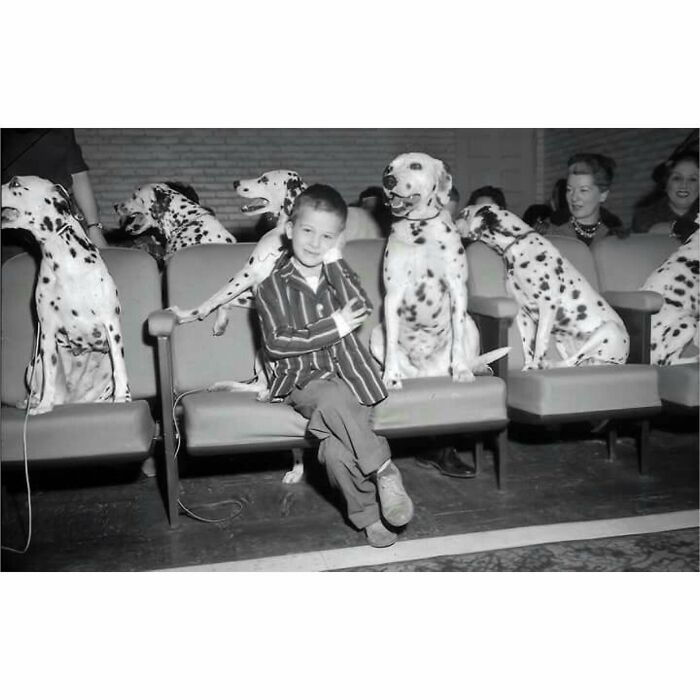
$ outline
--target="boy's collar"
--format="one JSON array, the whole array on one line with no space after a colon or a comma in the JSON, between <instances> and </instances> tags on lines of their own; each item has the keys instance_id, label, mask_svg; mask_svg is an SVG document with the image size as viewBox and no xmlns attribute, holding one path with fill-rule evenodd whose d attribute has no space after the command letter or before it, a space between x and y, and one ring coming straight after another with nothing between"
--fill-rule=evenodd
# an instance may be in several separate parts
<instances>
[{"instance_id":1,"label":"boy's collar","mask_svg":"<svg viewBox=\"0 0 700 700\"><path fill-rule=\"evenodd\" d=\"M287 284L310 294L317 294L322 291L324 287L328 284L326 278L323 265L321 268L319 278L319 285L315 293L309 285L295 264L294 258L290 256L286 263L280 268L280 274L285 280Z\"/></svg>"}]
</instances>

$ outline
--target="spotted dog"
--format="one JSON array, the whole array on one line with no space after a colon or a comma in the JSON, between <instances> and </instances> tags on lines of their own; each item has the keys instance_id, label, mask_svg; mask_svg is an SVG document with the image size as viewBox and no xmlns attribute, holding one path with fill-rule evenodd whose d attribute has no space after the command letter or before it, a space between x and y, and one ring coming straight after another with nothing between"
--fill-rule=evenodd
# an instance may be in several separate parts
<instances>
[{"instance_id":1,"label":"spotted dog","mask_svg":"<svg viewBox=\"0 0 700 700\"><path fill-rule=\"evenodd\" d=\"M276 170L266 172L258 178L234 181L233 186L237 194L249 201L241 206L242 213L247 216L269 214L276 216L276 226L260 239L245 266L225 285L195 309L182 310L175 306L170 307L179 323L202 320L216 309L217 313L213 331L215 335L223 334L228 323L227 309L235 305L247 307L252 303L252 292L272 271L275 264L286 247L285 225L289 217L296 198L306 187L299 175L292 170ZM256 391L258 400L265 401L269 396L268 382L260 356L256 354L255 379L251 384L228 380L217 382L207 388L211 391ZM293 468L283 476L283 482L289 484L298 483L303 477L302 450L293 449Z\"/></svg>"},{"instance_id":2,"label":"spotted dog","mask_svg":"<svg viewBox=\"0 0 700 700\"><path fill-rule=\"evenodd\" d=\"M474 371L488 371L486 364L507 354L509 347L479 356L480 339L476 325L467 312L467 284L468 268L465 250L447 209L452 178L443 162L423 153L407 153L398 156L386 168L383 175L383 186L394 218L384 255L383 276L385 291L383 324L373 329L370 340L370 351L384 367L383 379L388 389L400 389L404 378L452 375L453 381L474 381Z\"/></svg>"},{"instance_id":3,"label":"spotted dog","mask_svg":"<svg viewBox=\"0 0 700 700\"><path fill-rule=\"evenodd\" d=\"M651 274L642 287L643 290L653 291L662 295L664 299L663 307L652 316L651 337L651 364L666 365L698 361L698 355L681 359L681 354L690 343L694 342L696 347L700 347L699 330L699 272L700 232L696 231L658 268Z\"/></svg>"},{"instance_id":4,"label":"spotted dog","mask_svg":"<svg viewBox=\"0 0 700 700\"><path fill-rule=\"evenodd\" d=\"M503 257L506 268L506 286L519 304L516 321L522 339L525 361L523 370L565 367L588 364L624 364L629 354L629 336L620 317L553 244L537 233L511 212L489 205L471 205L462 210L457 218L456 225L463 237L473 240L480 240ZM556 339L556 345L563 359L554 362L545 358L552 333Z\"/></svg>"},{"instance_id":5,"label":"spotted dog","mask_svg":"<svg viewBox=\"0 0 700 700\"><path fill-rule=\"evenodd\" d=\"M285 223L288 219L297 196L307 187L296 172L288 170L277 170L267 172L257 178L233 182L235 193L249 201L241 206L242 213L248 216L269 213L277 218L276 226L260 239L245 266L220 289L194 309L182 310L176 306L170 307L180 324L203 319L217 309L217 315L213 328L215 336L223 334L228 323L227 309L235 305L249 307L252 301L252 292L272 271L276 262L286 247Z\"/></svg>"},{"instance_id":6,"label":"spotted dog","mask_svg":"<svg viewBox=\"0 0 700 700\"><path fill-rule=\"evenodd\" d=\"M236 239L216 218L211 211L181 192L179 188L171 186L167 183L150 183L137 188L130 198L123 202L113 205L119 217L120 227L127 235L138 236L150 229L155 229L164 243L166 260L180 249L194 245L217 243L235 243Z\"/></svg>"},{"instance_id":7,"label":"spotted dog","mask_svg":"<svg viewBox=\"0 0 700 700\"><path fill-rule=\"evenodd\" d=\"M35 294L39 340L38 351L26 370L26 381L30 391L29 413L33 415L51 411L55 405L70 403L101 402L124 402L130 400L120 319L120 306L116 287L96 247L90 240L73 214L68 194L62 187L39 177L24 176L13 178L2 187L2 224L27 230L38 243L42 254ZM20 406L26 409L26 401Z\"/></svg>"}]
</instances>

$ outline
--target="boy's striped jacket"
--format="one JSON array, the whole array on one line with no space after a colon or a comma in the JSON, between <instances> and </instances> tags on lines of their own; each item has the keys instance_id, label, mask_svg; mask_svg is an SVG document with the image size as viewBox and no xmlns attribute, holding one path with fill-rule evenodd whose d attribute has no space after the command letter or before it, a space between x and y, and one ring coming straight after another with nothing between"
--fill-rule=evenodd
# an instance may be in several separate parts
<instances>
[{"instance_id":1,"label":"boy's striped jacket","mask_svg":"<svg viewBox=\"0 0 700 700\"><path fill-rule=\"evenodd\" d=\"M318 289L314 292L294 265L291 257L284 256L278 262L270 276L259 285L255 295L256 307L261 323L265 357L271 369L271 401L283 400L295 387L303 388L310 380L338 375L347 383L361 404L374 405L388 396L376 364L354 331L342 337L332 314L342 309L351 298L358 298L368 310L372 309L371 302L362 288L358 276L343 259L324 264Z\"/></svg>"}]
</instances>

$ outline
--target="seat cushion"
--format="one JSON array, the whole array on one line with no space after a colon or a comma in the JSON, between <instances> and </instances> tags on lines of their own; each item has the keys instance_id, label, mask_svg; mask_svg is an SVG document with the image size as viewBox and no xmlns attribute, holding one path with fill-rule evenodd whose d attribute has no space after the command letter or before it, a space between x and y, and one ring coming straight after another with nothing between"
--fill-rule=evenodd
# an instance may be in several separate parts
<instances>
[{"instance_id":1,"label":"seat cushion","mask_svg":"<svg viewBox=\"0 0 700 700\"><path fill-rule=\"evenodd\" d=\"M100 403L59 405L48 413L29 417L27 423L27 455L30 462L78 463L98 460L131 461L143 459L149 454L155 433L155 425L147 402L142 400L123 403ZM23 462L22 439L25 410L2 406L1 453L3 462Z\"/></svg>"},{"instance_id":2,"label":"seat cushion","mask_svg":"<svg viewBox=\"0 0 700 700\"><path fill-rule=\"evenodd\" d=\"M232 450L240 451L269 449L274 450L303 444L307 421L286 404L257 401L255 392L210 392L202 391L185 396L182 401L187 451L194 455L214 454Z\"/></svg>"},{"instance_id":3,"label":"seat cushion","mask_svg":"<svg viewBox=\"0 0 700 700\"><path fill-rule=\"evenodd\" d=\"M377 432L388 437L407 437L430 433L445 433L499 429L507 424L505 400L505 382L495 377L478 377L472 384L454 383L450 378L430 378L406 380L401 391L392 392L387 400L377 406L374 413L374 424ZM254 393L236 392L198 392L184 397L182 401L187 450L194 455L214 454L226 451L271 450L308 444L305 439L307 420L284 404L257 401Z\"/></svg>"},{"instance_id":4,"label":"seat cushion","mask_svg":"<svg viewBox=\"0 0 700 700\"><path fill-rule=\"evenodd\" d=\"M505 400L506 390L505 382L497 377L478 377L472 383L458 383L447 377L425 378L404 380L402 390L390 392L388 399L375 407L374 424L378 433L388 437L407 437L425 434L471 432L503 428L507 423L507 413Z\"/></svg>"},{"instance_id":5,"label":"seat cushion","mask_svg":"<svg viewBox=\"0 0 700 700\"><path fill-rule=\"evenodd\" d=\"M622 413L648 409L657 409L661 406L657 388L656 372L653 367L645 365L619 365L615 366L592 366L508 372L508 407L540 417L571 417L593 413L618 412Z\"/></svg>"},{"instance_id":6,"label":"seat cushion","mask_svg":"<svg viewBox=\"0 0 700 700\"><path fill-rule=\"evenodd\" d=\"M656 368L658 376L658 387L660 396L663 401L689 408L698 408L700 401L699 366L697 362L690 364L673 365Z\"/></svg>"}]
</instances>

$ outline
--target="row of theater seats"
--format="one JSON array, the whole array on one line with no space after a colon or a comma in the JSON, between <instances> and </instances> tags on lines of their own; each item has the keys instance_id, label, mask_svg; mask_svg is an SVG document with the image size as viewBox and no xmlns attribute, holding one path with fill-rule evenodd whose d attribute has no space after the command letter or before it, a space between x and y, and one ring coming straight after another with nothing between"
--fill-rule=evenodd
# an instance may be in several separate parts
<instances>
[{"instance_id":1,"label":"row of theater seats","mask_svg":"<svg viewBox=\"0 0 700 700\"><path fill-rule=\"evenodd\" d=\"M225 336L212 336L213 318L179 327L164 306L192 307L218 289L249 257L254 244L200 246L182 250L170 260L161 278L154 260L141 250L110 248L102 253L120 291L127 366L133 401L127 404L60 405L48 414L28 418L27 451L30 467L75 464L156 460L166 487L166 508L171 525L176 525L179 478L172 416L176 414L184 448L190 456L281 450L308 446L303 418L285 405L258 402L252 393L204 392L210 383L228 378L241 381L252 377L258 330L253 312L235 308ZM640 471L648 469L647 443L650 417L662 410L698 410L697 364L657 369L648 365L650 315L660 306L660 299L635 291L675 247L669 237L646 235L622 240L610 239L593 254L586 246L573 239L551 239L581 272L619 307L633 339L633 352L627 365L519 372L523 352L513 319L517 304L505 294L503 261L479 242L469 246L469 307L481 329L483 351L508 344L513 348L508 358L495 363L495 377L478 377L474 383L456 384L446 377L409 380L375 411L375 429L390 439L435 434L469 434L479 456L486 438L494 444L497 483L503 486L507 459L506 429L510 420L538 424L610 419L608 438L612 452L618 419L638 424ZM34 320L32 293L36 272L35 261L26 254L10 259L2 269L2 465L17 466L23 464L24 411L13 406L25 396L23 374L33 349ZM365 342L382 312L381 269L384 241L366 240L349 242L344 255L360 277L376 308L360 332Z\"/></svg>"}]
</instances>

